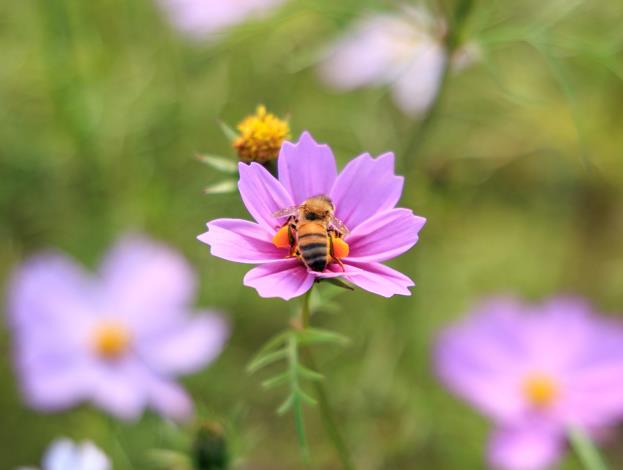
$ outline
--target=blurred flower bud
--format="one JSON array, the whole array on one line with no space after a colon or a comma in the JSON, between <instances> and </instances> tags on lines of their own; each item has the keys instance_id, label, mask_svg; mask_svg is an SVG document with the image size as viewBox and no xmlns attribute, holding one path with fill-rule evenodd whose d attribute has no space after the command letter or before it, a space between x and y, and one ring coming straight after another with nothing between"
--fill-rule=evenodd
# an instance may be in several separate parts
<instances>
[{"instance_id":1,"label":"blurred flower bud","mask_svg":"<svg viewBox=\"0 0 623 470\"><path fill-rule=\"evenodd\" d=\"M219 424L211 422L202 422L199 426L194 439L192 451L193 464L195 470L227 470L229 461L227 447L222 428Z\"/></svg>"},{"instance_id":2,"label":"blurred flower bud","mask_svg":"<svg viewBox=\"0 0 623 470\"><path fill-rule=\"evenodd\" d=\"M267 112L265 106L261 105L257 107L255 114L248 116L239 123L237 128L240 133L238 137L233 141L233 145L237 152L240 159L245 162L250 162L267 163L276 159L280 149L285 139L289 138L290 134L289 125L287 121Z\"/></svg>"}]
</instances>

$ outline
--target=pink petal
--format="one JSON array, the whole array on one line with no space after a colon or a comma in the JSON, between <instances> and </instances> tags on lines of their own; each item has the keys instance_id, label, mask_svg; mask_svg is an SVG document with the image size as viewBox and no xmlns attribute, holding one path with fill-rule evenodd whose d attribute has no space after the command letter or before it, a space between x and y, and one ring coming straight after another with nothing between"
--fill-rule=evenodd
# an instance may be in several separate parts
<instances>
[{"instance_id":1,"label":"pink petal","mask_svg":"<svg viewBox=\"0 0 623 470\"><path fill-rule=\"evenodd\" d=\"M90 386L90 371L79 359L75 359L71 362L56 364L42 359L39 363L19 366L20 380L26 401L34 408L45 411L57 411L77 405L87 397Z\"/></svg>"},{"instance_id":2,"label":"pink petal","mask_svg":"<svg viewBox=\"0 0 623 470\"><path fill-rule=\"evenodd\" d=\"M221 351L229 335L229 328L227 322L219 315L207 312L203 315L198 315L181 320L175 325L163 331L156 332L140 338L137 342L138 354L150 368L164 375L192 373L198 370L216 358Z\"/></svg>"},{"instance_id":3,"label":"pink petal","mask_svg":"<svg viewBox=\"0 0 623 470\"><path fill-rule=\"evenodd\" d=\"M285 0L239 0L235 1L207 0L158 0L164 11L176 27L183 32L196 39L205 39L239 23L252 19L262 18Z\"/></svg>"},{"instance_id":4,"label":"pink petal","mask_svg":"<svg viewBox=\"0 0 623 470\"><path fill-rule=\"evenodd\" d=\"M559 458L562 452L563 439L559 432L547 426L540 426L535 422L533 425L529 424L515 429L498 429L492 436L489 447L489 460L493 467L505 470L543 470L551 467Z\"/></svg>"},{"instance_id":5,"label":"pink petal","mask_svg":"<svg viewBox=\"0 0 623 470\"><path fill-rule=\"evenodd\" d=\"M330 194L336 207L336 214L346 225L352 231L361 223L377 213L393 209L401 196L404 178L394 174L394 154L386 153L374 160L369 154L364 154L350 161L339 175L332 188Z\"/></svg>"},{"instance_id":6,"label":"pink petal","mask_svg":"<svg viewBox=\"0 0 623 470\"><path fill-rule=\"evenodd\" d=\"M193 405L191 398L187 392L179 385L172 381L158 378L154 376L150 376L146 378L146 385L150 403L154 408L158 412L163 416L174 420L180 422L186 421L192 417Z\"/></svg>"},{"instance_id":7,"label":"pink petal","mask_svg":"<svg viewBox=\"0 0 623 470\"><path fill-rule=\"evenodd\" d=\"M436 96L441 82L444 67L447 59L442 45L435 40L426 40L421 42L413 48L413 55L408 66L394 84L392 90L393 97L396 104L403 112L409 115L418 115L427 110L432 103Z\"/></svg>"},{"instance_id":8,"label":"pink petal","mask_svg":"<svg viewBox=\"0 0 623 470\"><path fill-rule=\"evenodd\" d=\"M94 378L91 392L91 399L96 405L122 420L135 420L139 417L147 403L147 395L145 389L145 375L151 373L135 360L129 358L120 362L109 364L104 362L92 370Z\"/></svg>"},{"instance_id":9,"label":"pink petal","mask_svg":"<svg viewBox=\"0 0 623 470\"><path fill-rule=\"evenodd\" d=\"M408 288L414 285L411 279L399 272L380 263L357 263L348 261L345 265L346 272L344 276L351 282L361 288L384 297L390 297L394 295L412 295Z\"/></svg>"},{"instance_id":10,"label":"pink petal","mask_svg":"<svg viewBox=\"0 0 623 470\"><path fill-rule=\"evenodd\" d=\"M133 324L139 322L144 323L161 312L177 311L184 308L192 300L195 289L195 276L190 266L182 256L166 246L138 236L129 236L122 239L109 253L103 262L101 270L104 284L108 311L102 313L110 314Z\"/></svg>"},{"instance_id":11,"label":"pink petal","mask_svg":"<svg viewBox=\"0 0 623 470\"><path fill-rule=\"evenodd\" d=\"M60 254L52 253L45 253L37 256L27 261L13 274L8 291L8 313L10 322L20 331L27 331L34 327L41 329L46 329L59 324L65 324L90 313L94 307L93 295L95 291L94 283L90 275L70 259Z\"/></svg>"},{"instance_id":12,"label":"pink petal","mask_svg":"<svg viewBox=\"0 0 623 470\"><path fill-rule=\"evenodd\" d=\"M482 412L496 420L513 421L521 417L525 410L525 402L520 383L525 365L526 352L522 337L520 317L516 316L513 310L494 310L498 308L513 308L513 304L500 300L486 305L481 308L492 308L491 313L470 318L464 323L446 330L437 343L435 358L437 372L448 388L470 402Z\"/></svg>"},{"instance_id":13,"label":"pink petal","mask_svg":"<svg viewBox=\"0 0 623 470\"><path fill-rule=\"evenodd\" d=\"M256 163L246 164L240 162L239 167L240 178L238 185L242 199L248 211L260 225L266 227L266 230L279 227L280 221L273 216L275 211L294 205L293 199L281 183L268 172L263 166Z\"/></svg>"},{"instance_id":14,"label":"pink petal","mask_svg":"<svg viewBox=\"0 0 623 470\"><path fill-rule=\"evenodd\" d=\"M347 239L350 249L349 261L363 262L386 261L403 253L412 247L418 240L418 233L425 223L426 219L415 215L409 209L391 209L391 210L374 215L363 224L358 225L350 234Z\"/></svg>"},{"instance_id":15,"label":"pink petal","mask_svg":"<svg viewBox=\"0 0 623 470\"><path fill-rule=\"evenodd\" d=\"M335 180L337 173L335 159L329 146L325 144L318 144L308 132L304 132L297 143L284 142L281 149L278 160L278 171L279 179L283 186L292 196L295 204L300 204L307 198L321 194L328 195Z\"/></svg>"},{"instance_id":16,"label":"pink petal","mask_svg":"<svg viewBox=\"0 0 623 470\"><path fill-rule=\"evenodd\" d=\"M332 87L338 90L347 90L366 85L372 85L386 81L395 71L392 62L396 37L393 33L397 30L401 31L411 27L401 20L388 16L379 15L371 18L365 18L359 22L334 44L327 54L326 60L321 64L319 71L321 78Z\"/></svg>"},{"instance_id":17,"label":"pink petal","mask_svg":"<svg viewBox=\"0 0 623 470\"><path fill-rule=\"evenodd\" d=\"M308 273L306 269L299 260L294 259L273 263L267 263L254 268L247 273L243 282L245 286L254 287L258 292L261 297L279 297L285 300L301 295L311 288L315 278L312 274Z\"/></svg>"},{"instance_id":18,"label":"pink petal","mask_svg":"<svg viewBox=\"0 0 623 470\"><path fill-rule=\"evenodd\" d=\"M570 422L580 423L584 428L592 428L612 425L623 417L623 372L623 362L621 356L622 343L620 343L618 353L609 359L598 360L577 370L567 378L568 382L565 387L565 392L562 398L565 418Z\"/></svg>"},{"instance_id":19,"label":"pink petal","mask_svg":"<svg viewBox=\"0 0 623 470\"><path fill-rule=\"evenodd\" d=\"M276 248L272 242L272 235L263 227L255 223L239 219L218 219L207 223L208 231L198 236L199 240L209 245L211 254L230 261L253 264L281 260L286 256L287 250Z\"/></svg>"}]
</instances>

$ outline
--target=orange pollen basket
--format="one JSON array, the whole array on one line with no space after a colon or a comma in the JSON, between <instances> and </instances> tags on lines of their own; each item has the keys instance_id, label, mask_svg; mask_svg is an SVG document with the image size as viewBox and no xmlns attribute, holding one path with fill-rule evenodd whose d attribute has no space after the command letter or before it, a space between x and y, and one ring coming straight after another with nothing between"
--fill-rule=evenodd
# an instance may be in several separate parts
<instances>
[{"instance_id":1,"label":"orange pollen basket","mask_svg":"<svg viewBox=\"0 0 623 470\"><path fill-rule=\"evenodd\" d=\"M290 246L288 229L289 229L288 225L286 224L276 233L272 240L273 244L278 248L289 248Z\"/></svg>"},{"instance_id":2,"label":"orange pollen basket","mask_svg":"<svg viewBox=\"0 0 623 470\"><path fill-rule=\"evenodd\" d=\"M551 377L541 374L534 374L528 376L523 383L523 393L525 397L534 408L542 409L550 407L559 396L559 390L557 385Z\"/></svg>"},{"instance_id":3,"label":"orange pollen basket","mask_svg":"<svg viewBox=\"0 0 623 470\"><path fill-rule=\"evenodd\" d=\"M118 359L124 355L129 348L131 341L130 332L123 326L116 323L105 323L98 326L95 331L93 339L93 344L95 352L103 359L112 360Z\"/></svg>"}]
</instances>

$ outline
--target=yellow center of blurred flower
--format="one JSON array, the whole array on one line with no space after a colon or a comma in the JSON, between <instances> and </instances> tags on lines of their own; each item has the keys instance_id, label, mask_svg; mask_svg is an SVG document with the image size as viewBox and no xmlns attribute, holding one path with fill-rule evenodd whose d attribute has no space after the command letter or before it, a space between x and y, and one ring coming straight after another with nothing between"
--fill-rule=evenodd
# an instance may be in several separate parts
<instances>
[{"instance_id":1,"label":"yellow center of blurred flower","mask_svg":"<svg viewBox=\"0 0 623 470\"><path fill-rule=\"evenodd\" d=\"M541 409L546 408L552 405L559 395L559 390L557 385L552 378L546 375L536 373L528 376L524 379L523 386L523 392L525 397L533 407Z\"/></svg>"},{"instance_id":2,"label":"yellow center of blurred flower","mask_svg":"<svg viewBox=\"0 0 623 470\"><path fill-rule=\"evenodd\" d=\"M111 322L109 323L103 323L96 328L93 338L93 344L95 352L103 359L112 360L118 359L124 355L129 348L131 340L130 333L127 328L120 324Z\"/></svg>"},{"instance_id":3,"label":"yellow center of blurred flower","mask_svg":"<svg viewBox=\"0 0 623 470\"><path fill-rule=\"evenodd\" d=\"M290 132L288 122L279 118L268 112L264 106L258 106L255 114L247 117L238 124L237 128L240 133L239 137L233 141L233 145L236 149L239 157L242 161L265 163L277 158L280 149L285 139L289 138Z\"/></svg>"}]
</instances>

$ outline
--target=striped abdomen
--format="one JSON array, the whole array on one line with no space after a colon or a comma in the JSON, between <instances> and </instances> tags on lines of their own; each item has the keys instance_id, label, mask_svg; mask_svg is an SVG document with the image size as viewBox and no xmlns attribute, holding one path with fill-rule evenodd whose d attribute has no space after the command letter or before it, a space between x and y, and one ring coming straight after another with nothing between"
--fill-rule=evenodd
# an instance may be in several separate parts
<instances>
[{"instance_id":1,"label":"striped abdomen","mask_svg":"<svg viewBox=\"0 0 623 470\"><path fill-rule=\"evenodd\" d=\"M301 223L297 228L298 249L301 257L305 265L310 269L314 271L320 272L324 270L328 262L329 252L328 234L324 225L312 222Z\"/></svg>"}]
</instances>

